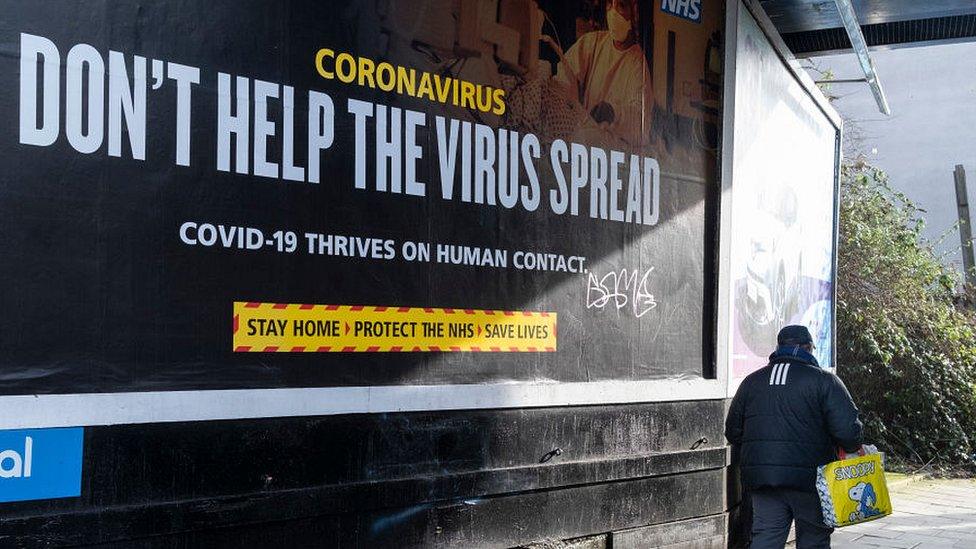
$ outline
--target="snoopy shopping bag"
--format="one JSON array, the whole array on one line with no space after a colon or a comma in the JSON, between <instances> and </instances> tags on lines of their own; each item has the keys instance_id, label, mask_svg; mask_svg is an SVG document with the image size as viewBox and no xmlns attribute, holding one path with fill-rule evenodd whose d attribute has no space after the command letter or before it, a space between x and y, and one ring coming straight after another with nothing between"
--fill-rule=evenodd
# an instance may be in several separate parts
<instances>
[{"instance_id":1,"label":"snoopy shopping bag","mask_svg":"<svg viewBox=\"0 0 976 549\"><path fill-rule=\"evenodd\" d=\"M877 519L892 513L892 507L885 479L881 454L870 454L837 461L818 467L817 487L820 497L825 525L833 527L841 527Z\"/></svg>"}]
</instances>

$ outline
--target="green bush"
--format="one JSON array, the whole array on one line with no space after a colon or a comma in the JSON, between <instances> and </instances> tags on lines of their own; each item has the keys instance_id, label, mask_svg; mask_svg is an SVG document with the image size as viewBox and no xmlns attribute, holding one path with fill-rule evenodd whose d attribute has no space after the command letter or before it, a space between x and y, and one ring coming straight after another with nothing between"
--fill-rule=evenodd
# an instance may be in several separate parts
<instances>
[{"instance_id":1,"label":"green bush","mask_svg":"<svg viewBox=\"0 0 976 549\"><path fill-rule=\"evenodd\" d=\"M910 462L953 464L969 463L976 446L976 330L971 314L954 306L955 274L943 266L921 235L923 224L919 210L907 197L891 189L883 172L858 160L842 167L837 286L837 356L840 372L862 412L866 427L866 439L887 452Z\"/></svg>"}]
</instances>

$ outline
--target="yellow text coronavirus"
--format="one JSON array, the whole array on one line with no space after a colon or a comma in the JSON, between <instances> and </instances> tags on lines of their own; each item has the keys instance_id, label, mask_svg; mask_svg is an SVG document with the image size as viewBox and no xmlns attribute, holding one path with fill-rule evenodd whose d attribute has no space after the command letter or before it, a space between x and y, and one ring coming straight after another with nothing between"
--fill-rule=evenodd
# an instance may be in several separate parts
<instances>
[{"instance_id":1,"label":"yellow text coronavirus","mask_svg":"<svg viewBox=\"0 0 976 549\"><path fill-rule=\"evenodd\" d=\"M321 47L315 55L315 68L321 78L400 94L501 116L506 110L504 90L455 78L418 70L351 54Z\"/></svg>"}]
</instances>

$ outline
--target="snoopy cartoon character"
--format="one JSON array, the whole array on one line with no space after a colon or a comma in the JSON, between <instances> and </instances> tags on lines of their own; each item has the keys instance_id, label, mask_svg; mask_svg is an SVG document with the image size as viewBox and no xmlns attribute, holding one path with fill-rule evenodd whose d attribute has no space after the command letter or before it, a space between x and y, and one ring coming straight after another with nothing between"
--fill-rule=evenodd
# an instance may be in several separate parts
<instances>
[{"instance_id":1,"label":"snoopy cartoon character","mask_svg":"<svg viewBox=\"0 0 976 549\"><path fill-rule=\"evenodd\" d=\"M874 487L871 483L860 482L848 490L848 494L850 499L858 503L857 511L850 514L849 519L852 522L876 516L882 514L875 506L877 502L877 498Z\"/></svg>"}]
</instances>

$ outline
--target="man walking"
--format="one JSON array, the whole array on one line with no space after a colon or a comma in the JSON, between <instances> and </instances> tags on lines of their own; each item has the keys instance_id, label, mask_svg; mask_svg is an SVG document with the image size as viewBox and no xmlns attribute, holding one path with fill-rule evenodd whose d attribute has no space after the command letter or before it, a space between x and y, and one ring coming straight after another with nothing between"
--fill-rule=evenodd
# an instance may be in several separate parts
<instances>
[{"instance_id":1,"label":"man walking","mask_svg":"<svg viewBox=\"0 0 976 549\"><path fill-rule=\"evenodd\" d=\"M777 338L778 346L768 365L745 378L732 402L726 422L726 437L737 452L743 487L751 494L753 513L751 549L779 549L785 546L791 522L796 520L797 548L829 548L832 529L824 524L815 485L817 467L835 460L838 446L849 452L859 451L862 441L862 425L858 417L858 411L842 381L834 374L821 368L812 354L813 342L809 330L803 326L787 326L780 331Z\"/></svg>"}]
</instances>

